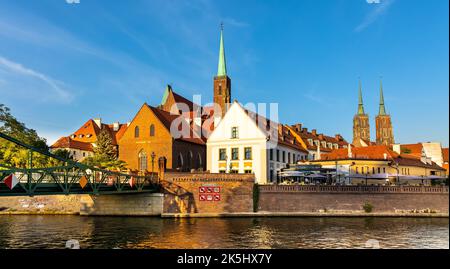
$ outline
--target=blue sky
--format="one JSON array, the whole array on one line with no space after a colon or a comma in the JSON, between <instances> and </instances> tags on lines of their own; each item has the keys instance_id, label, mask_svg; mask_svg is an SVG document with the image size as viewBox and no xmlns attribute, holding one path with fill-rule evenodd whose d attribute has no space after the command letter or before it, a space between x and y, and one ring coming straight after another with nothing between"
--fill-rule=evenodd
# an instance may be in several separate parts
<instances>
[{"instance_id":1,"label":"blue sky","mask_svg":"<svg viewBox=\"0 0 450 269\"><path fill-rule=\"evenodd\" d=\"M217 1L179 1L175 0L149 1L112 1L80 0L80 4L69 4L64 0L14 1L0 0L0 101L12 109L13 114L51 142L74 131L90 118L100 117L106 122L131 120L144 101L155 106L160 102L166 84L171 84L174 90L187 97L201 93L203 103L212 101L212 78L217 70L219 39L219 24L223 21L228 73L232 80L232 97L243 103L252 102L279 102L279 120L290 125L300 121L308 128L331 135L339 132L350 142L352 137L352 118L357 109L358 76L362 81L365 110L371 116L372 138L376 138L374 117L378 111L379 79L383 75L384 96L387 110L392 117L396 142L411 143L422 141L439 141L448 147L449 127L449 27L448 0L380 0L379 5L366 0L277 1L273 0Z\"/></svg>"}]
</instances>

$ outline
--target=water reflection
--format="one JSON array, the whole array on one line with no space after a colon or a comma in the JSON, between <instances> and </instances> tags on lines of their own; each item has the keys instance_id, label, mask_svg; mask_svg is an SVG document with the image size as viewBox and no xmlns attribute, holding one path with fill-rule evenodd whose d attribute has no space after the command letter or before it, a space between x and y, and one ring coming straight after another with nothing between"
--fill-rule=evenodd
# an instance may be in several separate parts
<instances>
[{"instance_id":1,"label":"water reflection","mask_svg":"<svg viewBox=\"0 0 450 269\"><path fill-rule=\"evenodd\" d=\"M364 248L367 240L374 239L379 241L381 248L449 248L449 225L448 218L433 219L427 218L221 218L175 219L144 218L100 217L60 216L0 216L0 248L64 248L66 241L70 239L79 240L81 248Z\"/></svg>"}]
</instances>

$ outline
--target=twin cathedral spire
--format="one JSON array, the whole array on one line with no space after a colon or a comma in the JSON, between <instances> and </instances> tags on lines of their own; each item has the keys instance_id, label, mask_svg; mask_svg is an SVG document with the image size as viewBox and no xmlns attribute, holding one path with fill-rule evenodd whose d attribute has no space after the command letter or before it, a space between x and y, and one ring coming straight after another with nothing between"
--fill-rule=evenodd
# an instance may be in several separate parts
<instances>
[{"instance_id":1,"label":"twin cathedral spire","mask_svg":"<svg viewBox=\"0 0 450 269\"><path fill-rule=\"evenodd\" d=\"M364 108L362 94L362 90L361 81L359 81L359 85L358 108L357 113L354 117L353 122L353 146L363 146L371 144L370 139L370 132L369 115L364 112ZM387 114L384 102L383 89L382 81L380 79L380 94L379 109L378 114L375 118L376 128L376 144L389 146L394 144L394 138L393 134L391 118L389 114Z\"/></svg>"}]
</instances>

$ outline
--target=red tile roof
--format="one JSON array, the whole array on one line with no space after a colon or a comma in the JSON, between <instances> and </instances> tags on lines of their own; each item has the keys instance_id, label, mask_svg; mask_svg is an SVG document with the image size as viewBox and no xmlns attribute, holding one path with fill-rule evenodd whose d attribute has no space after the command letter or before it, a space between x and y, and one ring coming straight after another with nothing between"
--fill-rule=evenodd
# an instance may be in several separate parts
<instances>
[{"instance_id":1,"label":"red tile roof","mask_svg":"<svg viewBox=\"0 0 450 269\"><path fill-rule=\"evenodd\" d=\"M93 149L92 144L88 142L83 142L74 140L69 137L62 137L56 141L50 148L55 149L77 149L87 151L91 151L92 153Z\"/></svg>"},{"instance_id":2,"label":"red tile roof","mask_svg":"<svg viewBox=\"0 0 450 269\"><path fill-rule=\"evenodd\" d=\"M337 134L333 137L329 136L319 133L314 129L314 133L312 132L308 132L307 128L301 128L303 124L297 124L289 126L302 138L309 151L310 150L317 150L317 146L313 144L312 146L308 141L308 139L317 140L321 141L320 142L324 141L328 143L337 144L339 148L344 148L342 147L348 145L348 143L341 135ZM326 151L330 152L334 149L326 148L325 148L321 146L319 151L328 152Z\"/></svg>"},{"instance_id":3,"label":"red tile roof","mask_svg":"<svg viewBox=\"0 0 450 269\"><path fill-rule=\"evenodd\" d=\"M357 147L352 147L351 150L352 155L350 158L348 155L348 149L338 149L334 150L330 153L320 155L322 156L320 161L329 160L383 160L392 161L401 165L405 165L422 167L439 170L445 170L432 161L431 164L423 163L420 158L414 155L408 154L399 154L390 149L386 146L382 145L375 145L377 146Z\"/></svg>"}]
</instances>

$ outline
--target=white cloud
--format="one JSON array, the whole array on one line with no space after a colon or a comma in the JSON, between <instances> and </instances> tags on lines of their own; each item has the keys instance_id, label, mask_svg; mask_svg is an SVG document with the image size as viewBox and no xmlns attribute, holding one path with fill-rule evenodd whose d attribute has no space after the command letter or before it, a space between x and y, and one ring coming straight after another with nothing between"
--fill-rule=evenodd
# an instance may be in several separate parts
<instances>
[{"instance_id":1,"label":"white cloud","mask_svg":"<svg viewBox=\"0 0 450 269\"><path fill-rule=\"evenodd\" d=\"M389 8L394 2L396 0L382 0L384 1L379 0L381 1L373 1L369 3L369 1L366 1L374 8L371 12L367 14L363 20L354 30L356 32L360 32L362 31L373 23L381 16L385 14Z\"/></svg>"},{"instance_id":2,"label":"white cloud","mask_svg":"<svg viewBox=\"0 0 450 269\"><path fill-rule=\"evenodd\" d=\"M70 102L73 97L67 90L63 89L61 85L63 83L53 79L46 75L39 72L23 66L19 63L14 62L7 59L1 56L0 57L0 67L2 66L8 70L18 74L35 78L43 82L48 85L54 94L56 95L57 99L63 102Z\"/></svg>"}]
</instances>

